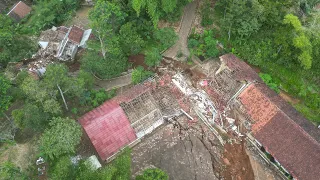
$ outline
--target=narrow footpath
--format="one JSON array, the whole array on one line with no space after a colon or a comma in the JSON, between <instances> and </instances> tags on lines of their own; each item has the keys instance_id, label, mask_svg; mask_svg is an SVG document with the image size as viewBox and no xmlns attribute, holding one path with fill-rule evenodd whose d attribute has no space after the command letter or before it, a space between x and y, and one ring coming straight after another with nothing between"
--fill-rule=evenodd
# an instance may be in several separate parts
<instances>
[{"instance_id":1,"label":"narrow footpath","mask_svg":"<svg viewBox=\"0 0 320 180\"><path fill-rule=\"evenodd\" d=\"M189 34L191 31L192 24L194 19L195 19L196 11L198 3L198 1L196 0L187 5L184 10L183 18L180 27L179 34L179 38L175 45L173 46L163 53L163 57L164 56L171 58L176 59L175 57L177 56L178 52L181 52L185 58L189 56L190 54L189 50L187 46L187 42Z\"/></svg>"}]
</instances>

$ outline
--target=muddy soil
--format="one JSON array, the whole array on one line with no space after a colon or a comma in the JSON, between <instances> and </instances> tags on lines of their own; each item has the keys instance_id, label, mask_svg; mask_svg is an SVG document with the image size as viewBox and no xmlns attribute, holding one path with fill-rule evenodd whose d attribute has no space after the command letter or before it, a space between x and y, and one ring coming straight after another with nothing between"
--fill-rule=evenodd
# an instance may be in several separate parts
<instances>
[{"instance_id":1,"label":"muddy soil","mask_svg":"<svg viewBox=\"0 0 320 180\"><path fill-rule=\"evenodd\" d=\"M139 54L137 55L133 55L129 56L128 60L131 65L132 63L132 68L137 68L135 67L141 66L145 68L146 69L148 69L148 66L145 64L144 59L145 61L145 56L143 54Z\"/></svg>"},{"instance_id":2,"label":"muddy soil","mask_svg":"<svg viewBox=\"0 0 320 180\"><path fill-rule=\"evenodd\" d=\"M226 166L226 167L223 172L223 177L224 175L225 180L235 180L233 179L240 180L255 180L254 175L252 167L250 161L249 157L246 152L244 143L239 144L235 144L235 143L231 144L227 143L226 145L225 143L225 149L223 155L223 160Z\"/></svg>"}]
</instances>

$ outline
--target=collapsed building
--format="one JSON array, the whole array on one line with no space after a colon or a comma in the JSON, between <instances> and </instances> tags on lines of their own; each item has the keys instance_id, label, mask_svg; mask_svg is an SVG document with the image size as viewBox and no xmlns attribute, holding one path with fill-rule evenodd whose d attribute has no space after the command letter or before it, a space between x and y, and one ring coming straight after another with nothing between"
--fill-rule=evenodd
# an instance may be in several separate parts
<instances>
[{"instance_id":1,"label":"collapsed building","mask_svg":"<svg viewBox=\"0 0 320 180\"><path fill-rule=\"evenodd\" d=\"M296 179L318 179L320 171L320 134L319 129L302 116L276 93L265 85L258 75L252 68L232 54L220 56L220 62L210 61L200 70L205 74L205 78L201 77L196 82L191 82L191 78L184 72L165 73L164 77L156 77L134 87L122 94L106 102L102 105L81 117L79 121L89 137L101 160L111 160L122 148L136 144L146 135L151 132L165 122L173 119L178 116L184 116L191 122L203 121L216 136L222 145L226 142L218 133L226 133L240 139L245 139L262 153L268 153L272 155L276 164Z\"/></svg>"},{"instance_id":2,"label":"collapsed building","mask_svg":"<svg viewBox=\"0 0 320 180\"><path fill-rule=\"evenodd\" d=\"M265 153L271 154L276 164L295 179L302 179L315 180L320 178L320 130L305 118L275 92L266 86L255 71L247 64L231 54L220 56L221 65L215 69L213 74L209 76L211 82L206 88L207 92L211 95L211 99L216 99L220 97L225 97L218 101L221 106L219 118L216 120L216 124L226 131L231 132L237 135L245 135L247 140Z\"/></svg>"},{"instance_id":3,"label":"collapsed building","mask_svg":"<svg viewBox=\"0 0 320 180\"><path fill-rule=\"evenodd\" d=\"M71 26L70 28L63 26L58 27L53 27L50 29L44 31L40 34L38 44L40 48L37 53L32 56L32 58L24 62L27 66L28 71L32 72L36 72L38 75L42 75L45 71L47 65L51 64L58 60L61 61L69 61L74 59L77 52L79 48L86 48L86 43L89 38L92 37L92 29L85 30L77 26Z\"/></svg>"}]
</instances>

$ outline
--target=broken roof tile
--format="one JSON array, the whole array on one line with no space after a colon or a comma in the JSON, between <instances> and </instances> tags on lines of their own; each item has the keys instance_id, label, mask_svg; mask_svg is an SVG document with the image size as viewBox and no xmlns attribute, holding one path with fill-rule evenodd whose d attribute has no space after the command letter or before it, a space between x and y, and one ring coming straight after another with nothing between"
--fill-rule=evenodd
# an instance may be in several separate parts
<instances>
[{"instance_id":1,"label":"broken roof tile","mask_svg":"<svg viewBox=\"0 0 320 180\"><path fill-rule=\"evenodd\" d=\"M77 44L78 45L79 45L82 39L83 33L84 35L84 30L81 28L77 26L72 26L70 32L68 36L69 40Z\"/></svg>"}]
</instances>

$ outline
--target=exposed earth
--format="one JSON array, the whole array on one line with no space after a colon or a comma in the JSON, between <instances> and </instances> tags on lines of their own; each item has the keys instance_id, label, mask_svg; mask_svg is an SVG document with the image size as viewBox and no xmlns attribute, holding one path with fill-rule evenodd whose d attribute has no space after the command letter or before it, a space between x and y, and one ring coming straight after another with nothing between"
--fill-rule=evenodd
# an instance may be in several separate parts
<instances>
[{"instance_id":1,"label":"exposed earth","mask_svg":"<svg viewBox=\"0 0 320 180\"><path fill-rule=\"evenodd\" d=\"M140 173L146 168L155 167L162 169L168 173L169 179L178 180L194 179L203 180L213 180L217 179L234 180L251 180L255 179L266 180L276 180L280 179L267 165L263 163L261 158L251 152L247 156L245 143L236 144L236 143L221 145L218 140L213 134L201 121L195 122L189 122L185 116L177 118L174 122L168 122L163 126L159 128L153 133L145 138L137 145L133 148L132 155L132 173L134 177Z\"/></svg>"}]
</instances>

